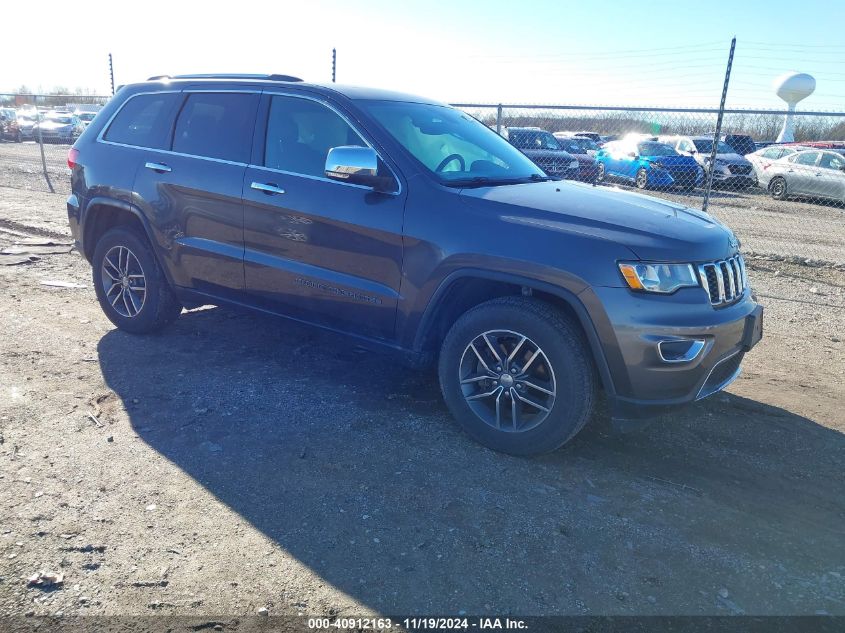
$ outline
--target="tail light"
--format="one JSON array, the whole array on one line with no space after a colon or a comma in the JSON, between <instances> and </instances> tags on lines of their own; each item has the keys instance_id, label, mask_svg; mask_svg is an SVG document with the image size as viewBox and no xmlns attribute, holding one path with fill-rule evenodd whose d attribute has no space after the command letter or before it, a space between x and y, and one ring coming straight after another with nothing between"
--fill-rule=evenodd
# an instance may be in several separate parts
<instances>
[{"instance_id":1,"label":"tail light","mask_svg":"<svg viewBox=\"0 0 845 633\"><path fill-rule=\"evenodd\" d=\"M75 148L71 148L68 153L67 160L68 167L72 170L77 164L77 161L79 157L79 150Z\"/></svg>"}]
</instances>

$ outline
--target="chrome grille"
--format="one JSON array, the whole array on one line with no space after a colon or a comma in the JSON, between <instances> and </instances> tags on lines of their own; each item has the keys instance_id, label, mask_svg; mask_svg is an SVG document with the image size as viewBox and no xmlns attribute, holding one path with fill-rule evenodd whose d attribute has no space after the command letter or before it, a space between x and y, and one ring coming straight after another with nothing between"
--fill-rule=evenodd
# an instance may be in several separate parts
<instances>
[{"instance_id":1,"label":"chrome grille","mask_svg":"<svg viewBox=\"0 0 845 633\"><path fill-rule=\"evenodd\" d=\"M702 286L708 291L712 305L719 306L731 303L739 299L747 286L747 276L744 261L740 254L725 260L698 265L697 269Z\"/></svg>"}]
</instances>

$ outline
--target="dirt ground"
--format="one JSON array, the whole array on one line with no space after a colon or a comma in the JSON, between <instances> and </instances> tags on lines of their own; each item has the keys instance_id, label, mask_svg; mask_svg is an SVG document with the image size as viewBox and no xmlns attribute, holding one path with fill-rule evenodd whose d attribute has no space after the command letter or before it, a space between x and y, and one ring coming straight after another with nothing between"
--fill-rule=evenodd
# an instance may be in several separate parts
<instances>
[{"instance_id":1,"label":"dirt ground","mask_svg":"<svg viewBox=\"0 0 845 633\"><path fill-rule=\"evenodd\" d=\"M840 271L757 259L748 260L752 284L766 308L765 338L746 358L743 375L729 390L630 434L615 433L601 410L572 444L549 456L527 460L492 453L462 435L444 408L433 373L417 373L338 337L276 319L215 308L193 309L160 335L140 338L116 331L96 305L88 265L78 254L58 252L27 264L0 267L0 614L253 614L264 607L272 614L845 614L845 285ZM35 238L67 239L63 196L0 186L0 247ZM28 588L26 579L39 571L63 573L63 585ZM46 286L58 280L82 287Z\"/></svg>"}]
</instances>

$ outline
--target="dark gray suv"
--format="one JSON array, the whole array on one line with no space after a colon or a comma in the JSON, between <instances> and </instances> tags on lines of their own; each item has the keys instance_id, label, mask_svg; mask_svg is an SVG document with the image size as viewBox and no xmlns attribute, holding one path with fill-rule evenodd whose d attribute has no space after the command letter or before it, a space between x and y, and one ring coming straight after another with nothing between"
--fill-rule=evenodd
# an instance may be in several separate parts
<instances>
[{"instance_id":1,"label":"dark gray suv","mask_svg":"<svg viewBox=\"0 0 845 633\"><path fill-rule=\"evenodd\" d=\"M422 98L376 90L305 83L287 75L160 77L122 88L88 127L68 154L73 189L66 206L78 250L91 262L96 293L106 315L122 330L140 335L174 321L183 309L209 304L245 306L345 333L373 346L397 352L416 365L437 364L444 400L464 430L487 446L519 455L552 451L573 437L590 418L598 389L603 390L615 419L630 419L703 398L735 380L743 356L761 337L762 310L751 297L745 266L732 232L707 214L650 197L551 178L499 135L463 112Z\"/></svg>"}]
</instances>

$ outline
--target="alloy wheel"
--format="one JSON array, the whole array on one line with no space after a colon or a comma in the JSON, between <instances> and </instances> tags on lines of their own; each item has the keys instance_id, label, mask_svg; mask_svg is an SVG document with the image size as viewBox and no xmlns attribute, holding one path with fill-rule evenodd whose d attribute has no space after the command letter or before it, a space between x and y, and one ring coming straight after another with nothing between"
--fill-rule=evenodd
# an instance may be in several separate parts
<instances>
[{"instance_id":1,"label":"alloy wheel","mask_svg":"<svg viewBox=\"0 0 845 633\"><path fill-rule=\"evenodd\" d=\"M473 413L488 425L500 431L520 433L535 428L544 421L551 411L556 397L556 382L551 364L546 354L535 342L525 335L509 330L490 330L478 336L465 348L460 362L459 377L463 397Z\"/></svg>"},{"instance_id":2,"label":"alloy wheel","mask_svg":"<svg viewBox=\"0 0 845 633\"><path fill-rule=\"evenodd\" d=\"M130 249L124 246L114 246L106 254L101 265L101 279L106 298L116 312L125 318L132 318L138 315L143 308L146 298L146 277L138 259Z\"/></svg>"}]
</instances>

